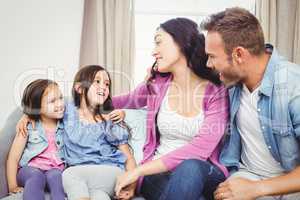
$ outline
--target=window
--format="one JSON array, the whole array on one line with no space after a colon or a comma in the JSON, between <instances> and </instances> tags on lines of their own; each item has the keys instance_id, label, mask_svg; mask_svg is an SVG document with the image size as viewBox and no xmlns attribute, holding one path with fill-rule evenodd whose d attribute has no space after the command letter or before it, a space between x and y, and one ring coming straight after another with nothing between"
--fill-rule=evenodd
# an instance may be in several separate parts
<instances>
[{"instance_id":1,"label":"window","mask_svg":"<svg viewBox=\"0 0 300 200\"><path fill-rule=\"evenodd\" d=\"M154 45L154 41L153 39L155 31L159 24L172 18L179 17L185 17L193 20L199 24L205 17L211 13L223 10L227 7L232 7L237 6L242 7L254 12L255 0L184 0L186 1L178 0L153 0L149 1L143 0L135 0L135 19L136 49L135 53L134 84L136 85L143 81L145 76L147 72L147 68L151 67L154 62L154 60L151 54Z\"/></svg>"}]
</instances>

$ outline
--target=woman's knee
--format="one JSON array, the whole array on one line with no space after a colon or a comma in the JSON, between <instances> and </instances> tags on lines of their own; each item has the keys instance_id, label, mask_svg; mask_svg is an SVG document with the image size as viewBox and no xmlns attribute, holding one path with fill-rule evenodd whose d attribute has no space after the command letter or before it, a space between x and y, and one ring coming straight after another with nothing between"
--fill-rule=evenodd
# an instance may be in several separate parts
<instances>
[{"instance_id":1,"label":"woman's knee","mask_svg":"<svg viewBox=\"0 0 300 200\"><path fill-rule=\"evenodd\" d=\"M182 162L175 170L178 174L182 175L182 177L188 177L198 179L200 177L205 175L209 168L209 164L205 161L194 159L190 159Z\"/></svg>"}]
</instances>

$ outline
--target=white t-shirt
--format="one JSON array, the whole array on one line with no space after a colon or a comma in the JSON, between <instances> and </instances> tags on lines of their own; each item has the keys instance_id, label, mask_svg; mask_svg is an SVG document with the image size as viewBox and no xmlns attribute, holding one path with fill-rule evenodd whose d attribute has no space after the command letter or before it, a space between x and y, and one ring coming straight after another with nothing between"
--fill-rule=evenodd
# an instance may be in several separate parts
<instances>
[{"instance_id":1,"label":"white t-shirt","mask_svg":"<svg viewBox=\"0 0 300 200\"><path fill-rule=\"evenodd\" d=\"M204 116L203 112L200 112L197 116L193 117L186 117L181 115L170 109L168 101L168 91L163 100L158 113L157 119L157 123L158 129L160 133L160 142L158 147L155 153L154 159L160 158L162 156L183 146L191 141L198 132L203 122Z\"/></svg>"},{"instance_id":2,"label":"white t-shirt","mask_svg":"<svg viewBox=\"0 0 300 200\"><path fill-rule=\"evenodd\" d=\"M259 109L257 109L257 105L259 98L258 91L259 93L259 87L257 88L251 93L244 84L241 96L241 103L237 115L237 127L240 133L242 145L241 160L244 166L250 171L257 174L262 176L269 177L277 176L283 173L284 171L279 162L275 160L269 150L264 138L262 130L265 127L261 127L258 116Z\"/></svg>"}]
</instances>

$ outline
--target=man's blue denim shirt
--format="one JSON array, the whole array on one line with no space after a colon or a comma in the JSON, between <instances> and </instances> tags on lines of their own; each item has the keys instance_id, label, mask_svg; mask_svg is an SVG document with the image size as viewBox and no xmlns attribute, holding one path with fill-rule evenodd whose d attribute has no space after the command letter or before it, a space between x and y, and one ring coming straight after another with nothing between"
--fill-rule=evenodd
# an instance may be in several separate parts
<instances>
[{"instance_id":1,"label":"man's blue denim shirt","mask_svg":"<svg viewBox=\"0 0 300 200\"><path fill-rule=\"evenodd\" d=\"M261 129L266 143L272 155L281 165L286 172L290 171L300 164L300 151L299 147L300 125L300 66L293 63L289 62L278 54L275 48L272 45L266 44L266 52L272 53L259 88L259 99L257 107ZM220 162L226 166L231 172L238 170L241 156L241 139L240 134L237 128L236 120L237 114L240 104L240 96L242 91L242 87L241 83L229 89L230 101L230 128L228 134L226 134L223 148L220 155Z\"/></svg>"}]
</instances>

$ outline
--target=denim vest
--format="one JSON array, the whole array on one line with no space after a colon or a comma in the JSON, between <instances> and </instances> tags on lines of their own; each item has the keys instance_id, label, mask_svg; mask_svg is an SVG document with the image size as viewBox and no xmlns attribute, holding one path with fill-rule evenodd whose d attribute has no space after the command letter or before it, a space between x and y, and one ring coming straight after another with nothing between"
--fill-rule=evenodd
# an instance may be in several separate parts
<instances>
[{"instance_id":1,"label":"denim vest","mask_svg":"<svg viewBox=\"0 0 300 200\"><path fill-rule=\"evenodd\" d=\"M257 106L258 117L265 142L271 154L277 162L279 162L285 171L288 172L292 170L300 164L300 151L299 146L300 138L300 66L290 62L279 56L276 50L271 45L267 45L267 51L272 53L264 74L259 91L259 100ZM241 156L241 147L242 147L240 134L237 128L237 114L240 104L240 97L242 90L242 85L238 84L229 90L230 100L230 133L225 136L224 145L220 155L220 162L226 166L231 172L238 170Z\"/></svg>"},{"instance_id":2,"label":"denim vest","mask_svg":"<svg viewBox=\"0 0 300 200\"><path fill-rule=\"evenodd\" d=\"M36 121L35 129L33 129L31 124L29 124L27 128L28 130L28 136L27 143L24 150L21 158L19 164L22 167L28 165L28 163L31 159L35 157L44 151L48 146L48 142L43 126L42 128L42 124L40 121ZM64 131L64 127L62 122L58 122L58 124L56 128L56 143L58 150L58 152L57 157L61 159L63 161L65 160L64 155L63 146L64 148L63 137Z\"/></svg>"}]
</instances>

